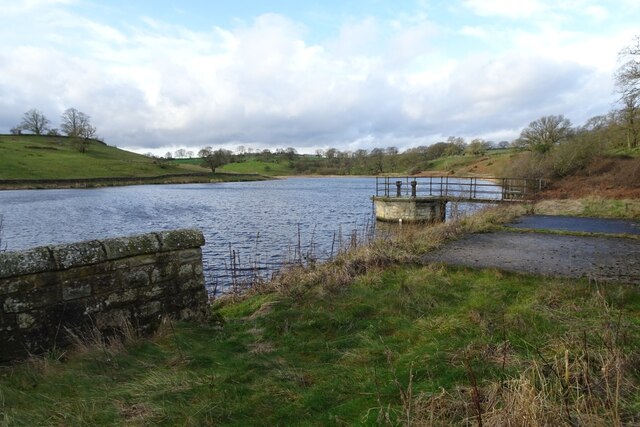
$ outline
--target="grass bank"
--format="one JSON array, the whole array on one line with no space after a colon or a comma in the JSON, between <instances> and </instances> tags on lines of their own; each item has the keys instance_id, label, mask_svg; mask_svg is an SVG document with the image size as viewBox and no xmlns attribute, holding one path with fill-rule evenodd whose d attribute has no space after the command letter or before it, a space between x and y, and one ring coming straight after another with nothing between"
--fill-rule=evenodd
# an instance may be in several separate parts
<instances>
[{"instance_id":1,"label":"grass bank","mask_svg":"<svg viewBox=\"0 0 640 427\"><path fill-rule=\"evenodd\" d=\"M89 142L84 153L79 151L76 140L72 138L29 135L0 135L0 179L45 179L49 180L118 177L145 177L172 174L206 172L205 169L192 165L179 165L157 161L148 157L116 148L94 140Z\"/></svg>"},{"instance_id":2,"label":"grass bank","mask_svg":"<svg viewBox=\"0 0 640 427\"><path fill-rule=\"evenodd\" d=\"M191 173L167 174L156 176L130 177L78 178L80 179L28 179L0 180L0 190L27 189L75 188L91 188L113 186L136 185L165 184L204 183L227 182L252 181L265 180L269 178L262 175L254 174L216 173L206 173Z\"/></svg>"},{"instance_id":3,"label":"grass bank","mask_svg":"<svg viewBox=\"0 0 640 427\"><path fill-rule=\"evenodd\" d=\"M229 296L214 303L210 322L202 325L166 323L154 338L143 339L130 335L123 341L106 342L98 336L70 353L53 352L17 366L0 368L0 424L13 425L177 425L328 425L343 424L466 425L481 422L485 425L628 425L640 423L640 290L632 286L545 278L484 270L419 265L420 255L466 232L481 232L497 229L518 214L535 211L536 206L511 206L435 227L406 227L375 242L340 254L328 264L292 267L268 283L261 284L242 296Z\"/></svg>"},{"instance_id":4,"label":"grass bank","mask_svg":"<svg viewBox=\"0 0 640 427\"><path fill-rule=\"evenodd\" d=\"M53 188L80 188L121 185L239 181L266 179L257 173L209 173L206 169L194 164L182 164L151 158L116 148L94 140L87 143L84 152L80 152L77 139L58 136L14 135L0 135L0 189Z\"/></svg>"}]
</instances>

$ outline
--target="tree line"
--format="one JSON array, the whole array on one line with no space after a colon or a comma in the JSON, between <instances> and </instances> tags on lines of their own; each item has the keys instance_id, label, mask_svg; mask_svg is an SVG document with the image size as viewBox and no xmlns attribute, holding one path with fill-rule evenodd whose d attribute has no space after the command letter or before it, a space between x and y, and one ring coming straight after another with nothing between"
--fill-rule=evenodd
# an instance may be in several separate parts
<instances>
[{"instance_id":1,"label":"tree line","mask_svg":"<svg viewBox=\"0 0 640 427\"><path fill-rule=\"evenodd\" d=\"M61 132L65 135L72 138L78 138L79 143L78 148L81 152L85 152L89 139L97 139L97 131L96 127L92 125L90 116L74 108L68 108L62 114L60 120L60 130L50 127L51 121L40 111L34 108L29 110L23 114L22 121L10 130L12 134L20 134L25 131L38 135L60 136Z\"/></svg>"}]
</instances>

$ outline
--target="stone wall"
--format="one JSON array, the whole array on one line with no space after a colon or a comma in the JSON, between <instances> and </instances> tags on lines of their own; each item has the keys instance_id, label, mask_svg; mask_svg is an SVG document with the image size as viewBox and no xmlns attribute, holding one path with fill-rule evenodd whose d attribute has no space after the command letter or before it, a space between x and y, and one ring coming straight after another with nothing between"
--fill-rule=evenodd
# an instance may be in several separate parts
<instances>
[{"instance_id":1,"label":"stone wall","mask_svg":"<svg viewBox=\"0 0 640 427\"><path fill-rule=\"evenodd\" d=\"M142 333L152 332L159 324L162 317L168 315L177 319L192 319L207 316L208 298L203 279L201 247L205 239L199 230L176 230L127 237L34 248L22 251L0 253L0 361L12 360L70 344L69 330L78 333L90 328L109 334L116 333L128 321Z\"/></svg>"}]
</instances>

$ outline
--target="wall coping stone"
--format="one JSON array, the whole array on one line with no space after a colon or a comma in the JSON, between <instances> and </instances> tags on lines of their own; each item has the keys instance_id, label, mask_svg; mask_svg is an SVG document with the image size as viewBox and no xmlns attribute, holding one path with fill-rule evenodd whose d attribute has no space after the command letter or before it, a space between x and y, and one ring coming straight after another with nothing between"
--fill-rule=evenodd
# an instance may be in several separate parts
<instances>
[{"instance_id":1,"label":"wall coping stone","mask_svg":"<svg viewBox=\"0 0 640 427\"><path fill-rule=\"evenodd\" d=\"M131 236L79 242L75 243L39 247L18 251L0 252L0 279L55 270L65 270L81 266L91 265L136 255L150 254L190 248L197 248L203 246L205 241L202 231L195 229L181 229L175 230L149 233Z\"/></svg>"}]
</instances>

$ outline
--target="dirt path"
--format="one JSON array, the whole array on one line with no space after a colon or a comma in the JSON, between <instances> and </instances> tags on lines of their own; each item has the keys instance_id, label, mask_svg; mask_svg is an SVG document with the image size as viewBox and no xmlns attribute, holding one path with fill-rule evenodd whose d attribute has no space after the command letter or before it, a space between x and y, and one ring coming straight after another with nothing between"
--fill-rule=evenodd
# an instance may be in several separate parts
<instances>
[{"instance_id":1,"label":"dirt path","mask_svg":"<svg viewBox=\"0 0 640 427\"><path fill-rule=\"evenodd\" d=\"M610 281L640 284L640 240L628 238L606 237L588 237L537 233L500 231L502 232L470 235L447 245L435 252L425 256L425 261L482 268L490 267L509 271L529 273L550 276L577 277L585 277L600 281ZM552 229L547 222L540 221L540 228Z\"/></svg>"}]
</instances>

